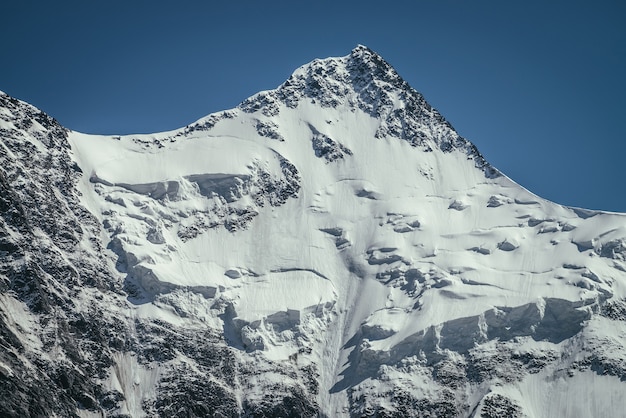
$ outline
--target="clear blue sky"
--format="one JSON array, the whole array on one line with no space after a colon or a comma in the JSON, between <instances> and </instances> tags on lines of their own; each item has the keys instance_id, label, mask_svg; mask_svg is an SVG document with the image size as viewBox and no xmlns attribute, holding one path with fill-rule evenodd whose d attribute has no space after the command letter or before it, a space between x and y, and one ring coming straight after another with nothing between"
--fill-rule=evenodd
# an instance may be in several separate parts
<instances>
[{"instance_id":1,"label":"clear blue sky","mask_svg":"<svg viewBox=\"0 0 626 418\"><path fill-rule=\"evenodd\" d=\"M357 43L365 44L382 55L399 73L448 119L461 135L474 142L491 163L532 192L559 203L590 208L626 212L626 133L626 2L621 0L579 1L504 1L500 0L326 1L142 1L138 0L42 1L22 0L2 3L0 90L37 106L71 129L85 132L115 134L163 131L181 127L209 113L232 108L253 93L278 86L299 66L317 58L346 55Z\"/></svg>"}]
</instances>

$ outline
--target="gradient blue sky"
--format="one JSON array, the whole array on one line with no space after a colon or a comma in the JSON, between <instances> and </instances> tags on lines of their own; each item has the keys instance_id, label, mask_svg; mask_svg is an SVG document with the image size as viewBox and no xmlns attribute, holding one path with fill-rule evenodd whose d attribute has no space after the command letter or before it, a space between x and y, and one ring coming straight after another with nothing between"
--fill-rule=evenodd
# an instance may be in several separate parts
<instances>
[{"instance_id":1,"label":"gradient blue sky","mask_svg":"<svg viewBox=\"0 0 626 418\"><path fill-rule=\"evenodd\" d=\"M626 134L626 3L622 1L467 1L336 1L297 2L279 1L141 1L137 0L43 1L19 0L2 4L0 89L49 113L68 128L84 132L113 134L153 132L181 127L207 114L233 107L255 92L277 87L299 66L317 58L347 55L356 44L365 44L382 55L399 73L451 122L460 134L476 144L487 160L517 182L538 195L565 205L626 212Z\"/></svg>"}]
</instances>

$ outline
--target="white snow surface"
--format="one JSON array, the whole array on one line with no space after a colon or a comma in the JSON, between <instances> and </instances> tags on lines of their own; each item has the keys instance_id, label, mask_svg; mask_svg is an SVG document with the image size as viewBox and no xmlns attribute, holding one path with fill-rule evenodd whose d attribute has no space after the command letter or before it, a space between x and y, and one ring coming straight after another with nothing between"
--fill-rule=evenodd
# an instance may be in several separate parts
<instances>
[{"instance_id":1,"label":"white snow surface","mask_svg":"<svg viewBox=\"0 0 626 418\"><path fill-rule=\"evenodd\" d=\"M626 298L626 262L619 246L626 238L626 215L568 208L538 197L503 175L489 176L462 147L445 152L429 139L430 151L390 134L378 135L382 120L353 105L359 92L355 87L330 108L311 98L300 99L295 107L277 101L277 112L235 110L208 116L189 126L217 120L208 130L183 129L147 135L105 136L69 133L74 158L84 172L81 188L83 203L104 223L110 245L121 259L120 274L136 282L140 291L128 299L134 315L156 317L173 323L182 321L159 301L162 294L179 300L179 307L205 326L220 329L225 325L210 309L217 300L232 306L234 323L239 324L242 341L263 341L255 346L260 355L275 361L285 361L299 349L294 329L308 334L314 348L307 360L320 369L319 405L329 417L346 414L349 387L383 393L386 382L361 371L372 365L429 355L421 339L430 328L443 335L448 328L463 341L439 339L439 350L471 350L488 339L489 313L536 305L539 327L546 309L558 310L552 300L567 301L558 311L564 328L577 326L611 336L617 348L625 344L623 321L614 333L607 321L589 320L585 313L604 300ZM518 402L529 417L618 416L624 411L625 382L587 370L555 378L553 370L544 370L515 383L502 382L482 393L501 393ZM300 190L276 206L255 198L250 180L263 173L280 180L282 160L288 160L299 172ZM127 395L126 413L139 413L137 389L157 380L158 370L145 370L128 357L120 357L110 384ZM560 352L577 337L567 334L559 338L534 340L513 320L506 330L522 339L517 348ZM409 379L412 394L437 390L416 366L410 374L386 368L388 379ZM316 155L313 138L321 134L350 152L332 161ZM223 226L230 209L245 210L252 215L231 229ZM323 61L323 65L346 71L347 56ZM390 112L405 107L401 93L393 91ZM346 343L358 333L364 343L356 349ZM468 398L470 409L481 410L477 396ZM363 352L358 365L348 358L357 349ZM262 135L258 126L269 126L274 135ZM198 295L183 304L183 294ZM293 74L306 74L312 63ZM136 370L137 383L127 372Z\"/></svg>"}]
</instances>

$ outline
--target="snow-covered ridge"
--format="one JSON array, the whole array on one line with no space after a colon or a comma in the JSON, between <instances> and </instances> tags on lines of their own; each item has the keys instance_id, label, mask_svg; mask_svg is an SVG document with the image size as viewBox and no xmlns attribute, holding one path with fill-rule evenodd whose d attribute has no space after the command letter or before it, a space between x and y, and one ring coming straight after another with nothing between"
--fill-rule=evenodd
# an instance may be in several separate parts
<instances>
[{"instance_id":1,"label":"snow-covered ridge","mask_svg":"<svg viewBox=\"0 0 626 418\"><path fill-rule=\"evenodd\" d=\"M61 250L60 254L82 254L90 265L101 265L98 283L111 283L112 292L93 285L74 290L81 303L98 307L103 322L115 316L115 345L91 338L106 358L97 372L82 372L101 388L86 390L93 401L83 409L141 416L193 411L192 415L261 416L541 416L619 416L626 375L626 360L621 351L626 335L626 215L566 208L536 196L498 172L377 54L360 45L347 56L314 61L296 70L283 85L245 100L238 108L213 114L176 131L146 135L96 136L15 121L37 119L35 109L2 105L4 164L26 172L39 172L16 157L20 142L28 142L27 152L45 159L48 154L70 174L70 181L54 183L48 205L68 195L93 215L99 226ZM38 190L42 173L31 179L12 175L7 190ZM80 279L94 272L66 256ZM594 384L583 389L599 402L587 404L580 396L587 379ZM84 250L86 242L99 243L107 251ZM7 226L6 239L17 242L19 233ZM49 134L59 145L54 152L45 146ZM78 224L77 215L56 215ZM7 307L24 302L12 295ZM3 225L12 224L6 210Z\"/></svg>"}]
</instances>

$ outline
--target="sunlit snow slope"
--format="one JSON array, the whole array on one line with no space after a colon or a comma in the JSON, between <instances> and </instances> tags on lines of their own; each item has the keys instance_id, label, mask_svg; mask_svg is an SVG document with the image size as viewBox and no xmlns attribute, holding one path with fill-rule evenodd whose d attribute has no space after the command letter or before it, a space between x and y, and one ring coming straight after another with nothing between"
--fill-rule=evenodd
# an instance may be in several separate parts
<instances>
[{"instance_id":1,"label":"sunlit snow slope","mask_svg":"<svg viewBox=\"0 0 626 418\"><path fill-rule=\"evenodd\" d=\"M232 407L220 409L218 400L193 399L167 404L201 417L216 412L233 416L440 416L619 417L626 411L626 215L563 207L532 194L497 171L375 53L361 45L345 57L316 60L300 68L278 89L259 93L232 110L210 115L180 130L156 134L107 137L68 132L71 156L83 173L77 185L81 202L99 221L113 276L123 284L125 302L111 310L140 344L117 350L100 383L121 395L110 411L136 416L172 413L157 400L188 389L167 378L188 372L220 384L221 395ZM167 334L210 333L212 349L228 360L230 370L216 375L195 352L180 347L187 343L200 347L204 340L187 337L169 341ZM147 345L161 355L145 355Z\"/></svg>"}]
</instances>

